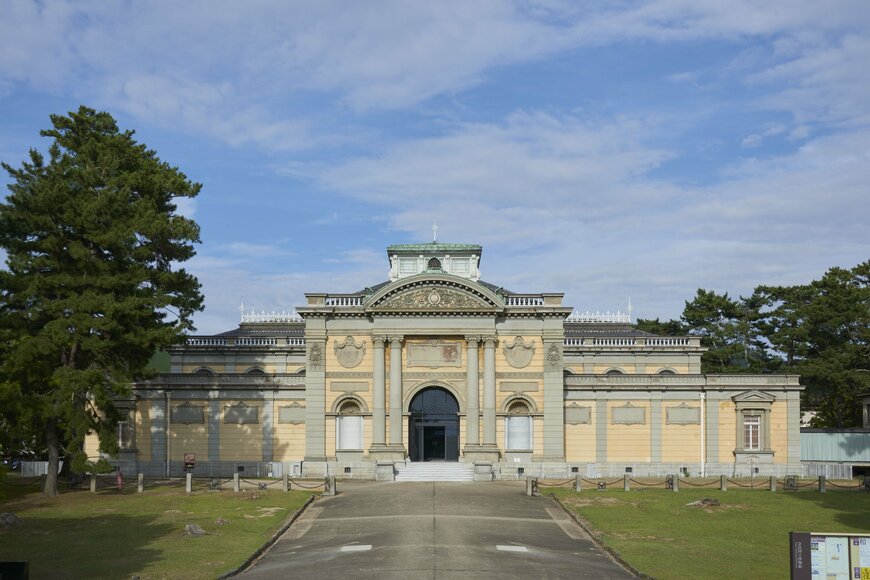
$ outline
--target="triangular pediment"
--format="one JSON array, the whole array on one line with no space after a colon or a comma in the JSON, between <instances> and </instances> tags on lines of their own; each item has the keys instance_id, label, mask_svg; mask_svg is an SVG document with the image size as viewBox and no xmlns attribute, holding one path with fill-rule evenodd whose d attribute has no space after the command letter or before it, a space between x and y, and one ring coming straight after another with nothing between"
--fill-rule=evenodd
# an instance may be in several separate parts
<instances>
[{"instance_id":1,"label":"triangular pediment","mask_svg":"<svg viewBox=\"0 0 870 580\"><path fill-rule=\"evenodd\" d=\"M731 399L736 403L770 403L774 402L776 398L774 396L764 392L756 390L751 390L736 395Z\"/></svg>"},{"instance_id":2,"label":"triangular pediment","mask_svg":"<svg viewBox=\"0 0 870 580\"><path fill-rule=\"evenodd\" d=\"M426 312L430 313L473 312L497 312L504 309L504 300L488 289L476 283L446 275L418 276L400 280L381 289L367 300L365 305L366 311L377 312Z\"/></svg>"}]
</instances>

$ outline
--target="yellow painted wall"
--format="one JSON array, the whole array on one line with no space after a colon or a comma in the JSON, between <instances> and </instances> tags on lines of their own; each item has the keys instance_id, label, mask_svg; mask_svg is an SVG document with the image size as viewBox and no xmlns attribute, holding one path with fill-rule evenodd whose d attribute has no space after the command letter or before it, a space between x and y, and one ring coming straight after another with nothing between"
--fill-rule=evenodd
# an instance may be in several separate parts
<instances>
[{"instance_id":1,"label":"yellow painted wall","mask_svg":"<svg viewBox=\"0 0 870 580\"><path fill-rule=\"evenodd\" d=\"M135 443L137 451L137 456L140 461L150 461L152 452L151 447L151 418L150 420L151 405L151 401L138 400L135 416Z\"/></svg>"},{"instance_id":2,"label":"yellow painted wall","mask_svg":"<svg viewBox=\"0 0 870 580\"><path fill-rule=\"evenodd\" d=\"M631 401L632 407L645 408L646 424L642 425L611 425L612 408L625 406L626 401L608 402L607 414L607 453L608 461L613 462L650 461L650 407L648 402L642 401Z\"/></svg>"},{"instance_id":3,"label":"yellow painted wall","mask_svg":"<svg viewBox=\"0 0 870 580\"><path fill-rule=\"evenodd\" d=\"M596 436L594 420L594 408L592 414L592 422L589 424L569 425L565 424L565 443L566 461L571 462L595 462L596 456Z\"/></svg>"},{"instance_id":4,"label":"yellow painted wall","mask_svg":"<svg viewBox=\"0 0 870 580\"><path fill-rule=\"evenodd\" d=\"M736 413L734 404L730 401L723 401L719 403L719 453L718 462L734 462L734 451L736 447Z\"/></svg>"},{"instance_id":5,"label":"yellow painted wall","mask_svg":"<svg viewBox=\"0 0 870 580\"><path fill-rule=\"evenodd\" d=\"M195 453L197 462L208 461L208 426L207 422L208 410L206 406L205 412L206 422L197 424L185 424L172 422L171 426L170 447L171 460L176 461L183 461L184 453ZM175 407L178 405L171 405Z\"/></svg>"},{"instance_id":6,"label":"yellow painted wall","mask_svg":"<svg viewBox=\"0 0 870 580\"><path fill-rule=\"evenodd\" d=\"M679 405L680 401L668 401L662 404L662 428L661 432L662 462L677 462L700 461L700 444L701 430L699 424L681 425L667 424L667 408ZM684 401L690 407L697 407L697 401Z\"/></svg>"},{"instance_id":7,"label":"yellow painted wall","mask_svg":"<svg viewBox=\"0 0 870 580\"><path fill-rule=\"evenodd\" d=\"M275 461L298 461L303 459L305 454L305 424L278 423L278 406L287 406L287 402L276 402L274 412L274 438L273 457Z\"/></svg>"},{"instance_id":8,"label":"yellow painted wall","mask_svg":"<svg viewBox=\"0 0 870 580\"><path fill-rule=\"evenodd\" d=\"M775 463L786 463L788 460L788 448L787 441L788 437L787 414L787 402L773 402L771 409L770 416L770 447L775 451L773 459Z\"/></svg>"},{"instance_id":9,"label":"yellow painted wall","mask_svg":"<svg viewBox=\"0 0 870 580\"><path fill-rule=\"evenodd\" d=\"M99 447L99 439L96 433L88 433L85 438L84 446L84 450L89 459L96 460L100 456Z\"/></svg>"},{"instance_id":10,"label":"yellow painted wall","mask_svg":"<svg viewBox=\"0 0 870 580\"><path fill-rule=\"evenodd\" d=\"M326 455L329 457L335 457L336 451L336 419L333 415L325 418L325 433Z\"/></svg>"},{"instance_id":11,"label":"yellow painted wall","mask_svg":"<svg viewBox=\"0 0 870 580\"><path fill-rule=\"evenodd\" d=\"M249 406L258 407L258 416L259 422L255 424L236 424L224 422L225 409L239 401L221 401L220 418L220 460L225 461L259 461L262 457L262 423L263 419L262 406L262 401L245 401Z\"/></svg>"}]
</instances>

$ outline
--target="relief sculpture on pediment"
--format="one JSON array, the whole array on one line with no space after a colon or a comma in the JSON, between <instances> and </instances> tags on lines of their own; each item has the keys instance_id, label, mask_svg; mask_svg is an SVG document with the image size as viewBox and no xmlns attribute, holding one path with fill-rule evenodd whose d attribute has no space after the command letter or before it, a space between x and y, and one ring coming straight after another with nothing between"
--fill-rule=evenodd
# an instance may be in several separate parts
<instances>
[{"instance_id":1,"label":"relief sculpture on pediment","mask_svg":"<svg viewBox=\"0 0 870 580\"><path fill-rule=\"evenodd\" d=\"M484 301L465 292L441 287L430 286L430 287L417 288L399 293L386 299L379 306L386 309L417 310L451 310L474 309L482 307L490 307Z\"/></svg>"}]
</instances>

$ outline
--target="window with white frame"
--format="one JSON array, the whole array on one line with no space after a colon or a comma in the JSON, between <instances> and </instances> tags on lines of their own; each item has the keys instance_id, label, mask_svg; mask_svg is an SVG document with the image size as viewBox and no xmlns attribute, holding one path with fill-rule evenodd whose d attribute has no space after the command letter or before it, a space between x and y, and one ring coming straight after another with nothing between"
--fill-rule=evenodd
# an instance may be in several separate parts
<instances>
[{"instance_id":1,"label":"window with white frame","mask_svg":"<svg viewBox=\"0 0 870 580\"><path fill-rule=\"evenodd\" d=\"M744 441L743 450L761 450L761 444L760 438L761 434L761 415L748 415L744 415L743 425L744 429Z\"/></svg>"},{"instance_id":2,"label":"window with white frame","mask_svg":"<svg viewBox=\"0 0 870 580\"><path fill-rule=\"evenodd\" d=\"M338 450L358 450L363 448L363 418L360 413L360 405L355 401L349 400L342 403L339 409L339 414L336 418L336 441Z\"/></svg>"},{"instance_id":3,"label":"window with white frame","mask_svg":"<svg viewBox=\"0 0 870 580\"><path fill-rule=\"evenodd\" d=\"M126 411L122 411L122 419L118 421L116 428L117 440L119 449L124 450L134 448L134 428L132 412L128 410Z\"/></svg>"},{"instance_id":4,"label":"window with white frame","mask_svg":"<svg viewBox=\"0 0 870 580\"><path fill-rule=\"evenodd\" d=\"M533 449L533 419L530 414L530 410L528 404L524 401L515 401L509 406L507 415L505 418L505 444L507 450L520 450L527 451Z\"/></svg>"}]
</instances>

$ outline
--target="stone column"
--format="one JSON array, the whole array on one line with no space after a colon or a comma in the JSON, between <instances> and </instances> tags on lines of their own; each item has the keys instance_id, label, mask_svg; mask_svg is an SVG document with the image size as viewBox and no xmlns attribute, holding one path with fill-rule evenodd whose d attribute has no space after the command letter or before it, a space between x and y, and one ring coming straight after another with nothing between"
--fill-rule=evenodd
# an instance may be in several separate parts
<instances>
[{"instance_id":1,"label":"stone column","mask_svg":"<svg viewBox=\"0 0 870 580\"><path fill-rule=\"evenodd\" d=\"M389 336L390 344L390 354L391 358L390 373L390 445L402 446L402 399L403 395L402 380L402 344L403 336L399 335Z\"/></svg>"},{"instance_id":2,"label":"stone column","mask_svg":"<svg viewBox=\"0 0 870 580\"><path fill-rule=\"evenodd\" d=\"M374 385L373 386L373 434L372 445L386 445L385 422L386 418L385 395L385 357L384 344L387 337L381 336L374 336L372 340L374 347L373 374Z\"/></svg>"},{"instance_id":3,"label":"stone column","mask_svg":"<svg viewBox=\"0 0 870 580\"><path fill-rule=\"evenodd\" d=\"M479 435L479 349L480 336L466 336L467 348L467 381L466 434L465 441L466 445L478 445L480 440Z\"/></svg>"},{"instance_id":4,"label":"stone column","mask_svg":"<svg viewBox=\"0 0 870 580\"><path fill-rule=\"evenodd\" d=\"M495 363L495 348L496 336L483 337L484 345L484 382L483 415L484 445L496 446L496 408L495 410L496 396Z\"/></svg>"}]
</instances>

